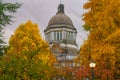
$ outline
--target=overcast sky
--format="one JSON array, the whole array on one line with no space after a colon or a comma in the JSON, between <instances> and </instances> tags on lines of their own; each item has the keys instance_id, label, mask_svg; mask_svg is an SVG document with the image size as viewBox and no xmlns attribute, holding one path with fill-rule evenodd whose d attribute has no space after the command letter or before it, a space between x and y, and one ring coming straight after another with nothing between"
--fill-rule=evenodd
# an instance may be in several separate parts
<instances>
[{"instance_id":1,"label":"overcast sky","mask_svg":"<svg viewBox=\"0 0 120 80\"><path fill-rule=\"evenodd\" d=\"M87 32L83 30L82 25L85 23L82 20L82 14L86 11L83 9L83 5L88 1L86 0L2 0L5 2L10 2L15 3L13 2L18 2L22 3L21 9L20 7L17 12L18 13L16 13L12 15L16 18L11 19L15 22L11 24L13 25L10 25L6 26L5 31L5 40L8 41L10 37L14 32L18 26L22 23L24 23L28 21L29 20L30 20L34 23L37 23L38 24L43 38L44 38L44 32L43 32L47 26L49 21L51 18L52 17L56 14L58 5L60 4L60 2L64 4L65 10L65 14L69 16L73 22L73 23L76 28L78 32L77 37L77 43L78 45L82 45L84 40L87 38Z\"/></svg>"}]
</instances>

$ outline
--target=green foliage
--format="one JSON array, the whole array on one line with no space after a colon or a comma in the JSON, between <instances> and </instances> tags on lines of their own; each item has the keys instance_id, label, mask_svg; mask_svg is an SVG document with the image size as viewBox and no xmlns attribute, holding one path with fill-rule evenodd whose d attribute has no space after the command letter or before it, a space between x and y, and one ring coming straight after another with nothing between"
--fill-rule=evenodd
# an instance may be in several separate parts
<instances>
[{"instance_id":1,"label":"green foliage","mask_svg":"<svg viewBox=\"0 0 120 80\"><path fill-rule=\"evenodd\" d=\"M0 61L0 66L1 64L0 69L0 80L9 80L7 79L12 80L37 80L41 79L46 80L50 80L48 79L51 78L46 76L50 76L50 67L47 65L42 64L42 63L41 61L37 61L37 62L34 60L25 60L24 58L20 57L8 56L8 54L5 58L4 56Z\"/></svg>"},{"instance_id":2,"label":"green foliage","mask_svg":"<svg viewBox=\"0 0 120 80\"><path fill-rule=\"evenodd\" d=\"M86 24L83 25L84 30L89 31L90 31L90 26Z\"/></svg>"},{"instance_id":3,"label":"green foliage","mask_svg":"<svg viewBox=\"0 0 120 80\"><path fill-rule=\"evenodd\" d=\"M6 26L6 25L11 23L12 22L11 18L12 20L13 16L7 13L15 13L18 8L19 8L21 4L17 3L12 4L14 3L5 3L1 1L0 2L0 27Z\"/></svg>"},{"instance_id":4,"label":"green foliage","mask_svg":"<svg viewBox=\"0 0 120 80\"><path fill-rule=\"evenodd\" d=\"M12 4L14 3L5 3L1 1L3 0L0 0L0 54L1 56L4 52L5 44L4 46L5 43L3 39L3 32L4 34L3 30L6 25L11 23L13 21L11 19L13 18L12 14L9 13L15 13L20 6L22 4L16 3Z\"/></svg>"}]
</instances>

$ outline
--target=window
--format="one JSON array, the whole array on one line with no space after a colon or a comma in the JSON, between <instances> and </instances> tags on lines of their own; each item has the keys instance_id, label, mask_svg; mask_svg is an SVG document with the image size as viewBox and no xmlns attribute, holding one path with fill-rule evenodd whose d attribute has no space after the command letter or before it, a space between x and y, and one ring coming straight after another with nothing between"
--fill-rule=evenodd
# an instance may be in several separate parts
<instances>
[{"instance_id":1,"label":"window","mask_svg":"<svg viewBox=\"0 0 120 80\"><path fill-rule=\"evenodd\" d=\"M66 31L66 40L68 40L68 31Z\"/></svg>"},{"instance_id":2,"label":"window","mask_svg":"<svg viewBox=\"0 0 120 80\"><path fill-rule=\"evenodd\" d=\"M71 34L71 39L73 42L73 31Z\"/></svg>"},{"instance_id":3,"label":"window","mask_svg":"<svg viewBox=\"0 0 120 80\"><path fill-rule=\"evenodd\" d=\"M68 40L70 40L70 30L68 33Z\"/></svg>"},{"instance_id":4,"label":"window","mask_svg":"<svg viewBox=\"0 0 120 80\"><path fill-rule=\"evenodd\" d=\"M54 31L54 40L62 40L62 31Z\"/></svg>"},{"instance_id":5,"label":"window","mask_svg":"<svg viewBox=\"0 0 120 80\"><path fill-rule=\"evenodd\" d=\"M62 40L62 31L60 31L60 40Z\"/></svg>"},{"instance_id":6,"label":"window","mask_svg":"<svg viewBox=\"0 0 120 80\"><path fill-rule=\"evenodd\" d=\"M57 32L57 40L59 40L60 39L59 32L58 30Z\"/></svg>"},{"instance_id":7,"label":"window","mask_svg":"<svg viewBox=\"0 0 120 80\"><path fill-rule=\"evenodd\" d=\"M54 32L54 40L57 40L56 34L57 35L55 30Z\"/></svg>"}]
</instances>

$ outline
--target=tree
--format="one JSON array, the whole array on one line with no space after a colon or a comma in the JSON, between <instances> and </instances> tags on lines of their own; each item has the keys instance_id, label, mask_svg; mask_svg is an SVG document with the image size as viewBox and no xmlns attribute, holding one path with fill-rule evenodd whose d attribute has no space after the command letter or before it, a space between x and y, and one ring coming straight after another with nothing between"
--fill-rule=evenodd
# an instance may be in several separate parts
<instances>
[{"instance_id":1,"label":"tree","mask_svg":"<svg viewBox=\"0 0 120 80\"><path fill-rule=\"evenodd\" d=\"M119 55L120 57L119 51L120 47L119 35L120 21L120 9L119 4L120 6L119 0L115 1L116 0L108 0L110 1L102 0L90 0L84 5L84 9L85 9L89 10L82 16L84 16L83 19L85 22L84 26L82 27L86 30L89 31L89 35L87 40L85 41L83 46L81 47L80 56L79 56L81 60L82 65L83 65L89 69L88 72L89 73L90 73L89 64L91 60L94 60L96 63L97 64L95 70L96 72L95 77L99 80L113 80L117 78L119 79L120 70L119 69L120 60Z\"/></svg>"},{"instance_id":2,"label":"tree","mask_svg":"<svg viewBox=\"0 0 120 80\"><path fill-rule=\"evenodd\" d=\"M9 45L6 51L6 53L4 57L3 58L0 63L1 65L1 69L0 74L1 72L1 79L9 79L14 80L12 79L19 80L23 79L26 80L40 80L38 79L49 80L52 76L52 74L50 73L54 72L54 68L53 64L54 64L56 60L54 56L51 53L49 49L49 47L46 41L43 40L39 32L38 25L36 24L34 24L30 21L26 22L28 23L22 24L20 25L15 32L14 35L12 35L9 41Z\"/></svg>"},{"instance_id":3,"label":"tree","mask_svg":"<svg viewBox=\"0 0 120 80\"><path fill-rule=\"evenodd\" d=\"M3 39L3 32L4 34L3 30L6 25L11 23L13 21L11 19L14 17L9 13L15 13L16 11L20 6L20 4L18 3L13 3L15 4L9 3L5 3L1 1L3 0L0 0L0 54L3 54L4 45L3 44L5 43Z\"/></svg>"}]
</instances>

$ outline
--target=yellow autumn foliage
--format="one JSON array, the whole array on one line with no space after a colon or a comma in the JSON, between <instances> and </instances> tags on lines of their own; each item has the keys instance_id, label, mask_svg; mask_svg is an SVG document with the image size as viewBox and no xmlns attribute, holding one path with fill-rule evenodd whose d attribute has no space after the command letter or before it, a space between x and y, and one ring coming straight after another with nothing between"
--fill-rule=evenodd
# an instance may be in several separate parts
<instances>
[{"instance_id":1,"label":"yellow autumn foliage","mask_svg":"<svg viewBox=\"0 0 120 80\"><path fill-rule=\"evenodd\" d=\"M53 54L49 52L51 51L50 50L48 45L46 41L45 43L45 39L44 41L41 36L39 31L38 26L37 24L34 24L30 21L26 22L28 23L22 24L20 25L15 32L14 35L12 35L9 41L9 47L7 51L7 54L17 56L25 56L23 57L27 60L32 59L38 60L37 59L42 61L45 64L54 64L52 63L56 61L56 60L54 56L50 54ZM50 57L51 55L52 57L52 58Z\"/></svg>"},{"instance_id":2,"label":"yellow autumn foliage","mask_svg":"<svg viewBox=\"0 0 120 80\"><path fill-rule=\"evenodd\" d=\"M96 76L96 80L107 80L107 79L111 80L115 80L120 78L119 76L120 72L119 68L120 58L119 59L120 53L120 5L120 0L108 0L110 1L102 0L90 0L86 3L85 3L83 7L88 10L84 15L83 13L83 19L85 22L84 26L83 27L86 31L86 28L89 32L88 38L85 42L80 49L80 57L79 55L81 62L82 60L82 64L88 68L90 67L88 66L91 60L93 60L95 61L97 65L96 66L97 73L95 74ZM100 73L104 73L105 71L107 72L103 75ZM107 77L104 76L106 75ZM111 77L108 77L109 76Z\"/></svg>"}]
</instances>

